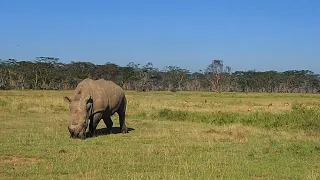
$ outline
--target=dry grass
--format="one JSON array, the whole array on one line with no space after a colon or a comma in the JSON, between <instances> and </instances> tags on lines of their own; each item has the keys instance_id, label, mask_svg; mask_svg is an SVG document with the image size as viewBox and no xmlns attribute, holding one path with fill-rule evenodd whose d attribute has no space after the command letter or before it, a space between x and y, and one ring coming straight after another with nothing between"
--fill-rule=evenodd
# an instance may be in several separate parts
<instances>
[{"instance_id":1,"label":"dry grass","mask_svg":"<svg viewBox=\"0 0 320 180\"><path fill-rule=\"evenodd\" d=\"M4 157L0 157L0 161L5 164L14 164L12 165L21 164L30 164L37 163L41 160L34 158L26 158L22 157L10 156L2 156Z\"/></svg>"},{"instance_id":2,"label":"dry grass","mask_svg":"<svg viewBox=\"0 0 320 180\"><path fill-rule=\"evenodd\" d=\"M128 114L134 114L136 109L145 112L152 111L165 108L169 108L175 110L185 110L199 112L239 112L244 113L260 111L276 113L285 111L290 109L292 104L297 103L301 103L306 105L309 107L320 107L320 95L296 94L283 94L285 95L279 94L273 96L269 94L264 94L252 93L250 94L224 93L217 94L201 92L203 93L191 92L178 92L174 93L170 92L153 92L139 93L128 91L126 94L128 98L129 109ZM12 111L21 110L29 112L42 112L67 110L67 106L62 97L66 95L71 96L72 91L2 91L0 94L0 106L5 107L2 111Z\"/></svg>"},{"instance_id":3,"label":"dry grass","mask_svg":"<svg viewBox=\"0 0 320 180\"><path fill-rule=\"evenodd\" d=\"M283 94L257 94L179 92L175 93L169 92L127 92L128 102L128 111L127 126L135 129L126 134L116 134L104 135L84 140L70 139L67 131L68 107L61 97L71 95L71 91L0 91L0 141L1 145L0 154L0 179L174 179L320 179L320 134L301 128L310 126L293 126L301 122L297 120L307 117L309 123L313 123L312 127L317 126L318 111L309 111L300 107L295 111L292 105L298 103L310 108L319 106L319 95ZM282 126L263 128L269 124L282 122L291 123L290 128L278 128ZM218 126L216 122L220 112L228 116L220 121L225 122ZM239 117L243 120L252 119L246 123L232 120ZM119 126L117 114L113 119L116 127ZM288 117L280 114L293 110L293 115L288 112ZM98 129L105 128L104 124L100 122ZM164 117L159 116L160 112L165 115L169 113ZM262 114L253 115L259 110ZM205 120L198 119L204 117L208 118ZM260 118L264 121L254 121ZM289 106L284 105L289 102Z\"/></svg>"}]
</instances>

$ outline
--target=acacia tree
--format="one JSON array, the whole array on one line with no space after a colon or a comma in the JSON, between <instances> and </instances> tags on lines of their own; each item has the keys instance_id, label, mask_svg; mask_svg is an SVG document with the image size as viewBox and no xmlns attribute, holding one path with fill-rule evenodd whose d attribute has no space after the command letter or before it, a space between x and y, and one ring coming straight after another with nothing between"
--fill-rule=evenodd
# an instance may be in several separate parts
<instances>
[{"instance_id":1,"label":"acacia tree","mask_svg":"<svg viewBox=\"0 0 320 180\"><path fill-rule=\"evenodd\" d=\"M205 76L210 83L211 85L211 90L214 91L219 92L218 88L219 88L220 79L222 78L222 73L226 72L229 73L231 72L231 68L230 66L226 66L226 69L223 69L224 65L222 60L212 60L212 63L208 65L204 71Z\"/></svg>"},{"instance_id":2,"label":"acacia tree","mask_svg":"<svg viewBox=\"0 0 320 180\"><path fill-rule=\"evenodd\" d=\"M148 91L152 89L153 81L152 83L152 78L151 78L156 70L151 62L148 62L146 65L142 66L139 77L140 77L139 85L139 89L137 90L141 91L140 90L144 91Z\"/></svg>"},{"instance_id":3,"label":"acacia tree","mask_svg":"<svg viewBox=\"0 0 320 180\"><path fill-rule=\"evenodd\" d=\"M139 83L141 71L140 64L132 62L131 62L127 64L126 67L127 68L131 70L131 73L126 73L125 77L128 81L126 85L126 89L127 88L131 90L138 90Z\"/></svg>"},{"instance_id":4,"label":"acacia tree","mask_svg":"<svg viewBox=\"0 0 320 180\"><path fill-rule=\"evenodd\" d=\"M16 71L18 72L17 82L16 82L18 89L29 89L33 83L33 80L34 76L33 71L34 63L30 61L22 61L17 63Z\"/></svg>"},{"instance_id":5,"label":"acacia tree","mask_svg":"<svg viewBox=\"0 0 320 180\"><path fill-rule=\"evenodd\" d=\"M121 75L120 85L121 85L123 89L127 90L131 90L132 88L130 82L133 82L134 81L136 77L136 73L134 68L132 67L127 66L125 67L120 67L120 77Z\"/></svg>"},{"instance_id":6,"label":"acacia tree","mask_svg":"<svg viewBox=\"0 0 320 180\"><path fill-rule=\"evenodd\" d=\"M35 85L36 87L39 86L42 88L40 89L49 89L50 77L55 77L55 76L51 74L55 73L56 64L58 63L59 59L60 58L54 57L36 57L35 64L36 62L36 68L34 68L35 76L36 80L35 81ZM38 84L39 80L41 80L41 85ZM52 79L50 80L55 80L53 79Z\"/></svg>"},{"instance_id":7,"label":"acacia tree","mask_svg":"<svg viewBox=\"0 0 320 180\"><path fill-rule=\"evenodd\" d=\"M16 66L17 68L17 60L15 59L10 59L3 61L1 59L1 74L0 83L1 89L10 89L15 88L15 82L17 75Z\"/></svg>"},{"instance_id":8,"label":"acacia tree","mask_svg":"<svg viewBox=\"0 0 320 180\"><path fill-rule=\"evenodd\" d=\"M167 66L166 69L166 73L169 84L169 89L175 89L182 90L182 89L181 85L184 79L186 78L189 73L189 71L185 69L180 68L176 66Z\"/></svg>"}]
</instances>

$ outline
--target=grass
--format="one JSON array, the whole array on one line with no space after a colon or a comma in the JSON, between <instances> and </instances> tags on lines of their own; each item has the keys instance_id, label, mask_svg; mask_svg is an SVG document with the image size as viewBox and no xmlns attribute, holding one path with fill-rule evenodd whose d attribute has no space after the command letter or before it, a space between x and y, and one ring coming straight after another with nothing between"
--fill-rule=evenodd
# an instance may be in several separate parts
<instances>
[{"instance_id":1,"label":"grass","mask_svg":"<svg viewBox=\"0 0 320 180\"><path fill-rule=\"evenodd\" d=\"M127 134L113 134L100 136L83 140L70 138L67 130L68 118L68 107L61 97L71 95L72 91L0 91L0 179L178 179L320 179L320 95L310 94L210 93L200 92L126 92L128 99L127 126L134 129ZM113 116L114 126L118 127L118 115ZM106 128L102 121L97 128Z\"/></svg>"}]
</instances>

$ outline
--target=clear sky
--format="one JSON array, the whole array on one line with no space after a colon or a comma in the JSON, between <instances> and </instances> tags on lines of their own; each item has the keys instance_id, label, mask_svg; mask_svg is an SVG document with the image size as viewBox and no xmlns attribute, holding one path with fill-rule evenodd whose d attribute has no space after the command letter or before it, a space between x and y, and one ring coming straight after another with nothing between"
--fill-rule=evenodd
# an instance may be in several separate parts
<instances>
[{"instance_id":1,"label":"clear sky","mask_svg":"<svg viewBox=\"0 0 320 180\"><path fill-rule=\"evenodd\" d=\"M14 58L21 60L32 60L39 56L53 56L61 58L61 62L80 61L88 61L98 64L110 62L123 66L132 61L137 63L144 64L151 62L160 69L168 65L174 65L194 71L205 68L214 58L223 60L224 64L232 67L232 71L254 69L259 71L272 70L308 69L320 74L320 0L192 0L73 0L0 0L0 59Z\"/></svg>"}]
</instances>

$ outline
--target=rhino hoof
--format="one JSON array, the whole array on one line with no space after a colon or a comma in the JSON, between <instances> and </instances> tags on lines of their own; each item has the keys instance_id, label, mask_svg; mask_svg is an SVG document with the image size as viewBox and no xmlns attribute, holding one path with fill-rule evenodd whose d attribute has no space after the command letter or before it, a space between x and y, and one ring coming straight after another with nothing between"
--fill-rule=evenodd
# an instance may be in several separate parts
<instances>
[{"instance_id":1,"label":"rhino hoof","mask_svg":"<svg viewBox=\"0 0 320 180\"><path fill-rule=\"evenodd\" d=\"M126 134L124 133L128 133L128 129L123 129L122 128L121 133Z\"/></svg>"}]
</instances>

